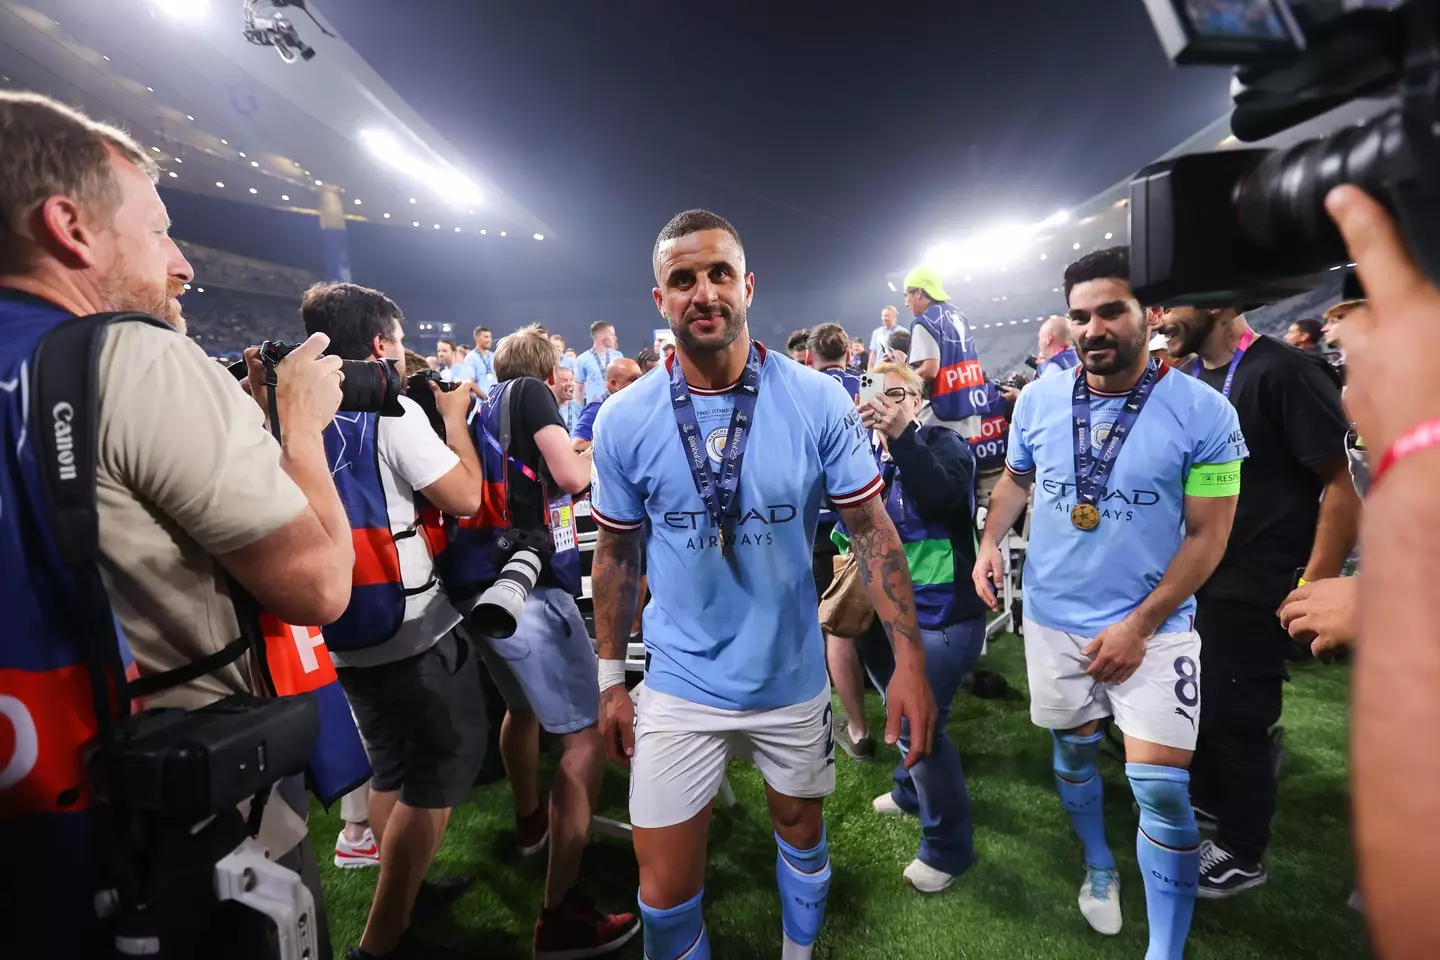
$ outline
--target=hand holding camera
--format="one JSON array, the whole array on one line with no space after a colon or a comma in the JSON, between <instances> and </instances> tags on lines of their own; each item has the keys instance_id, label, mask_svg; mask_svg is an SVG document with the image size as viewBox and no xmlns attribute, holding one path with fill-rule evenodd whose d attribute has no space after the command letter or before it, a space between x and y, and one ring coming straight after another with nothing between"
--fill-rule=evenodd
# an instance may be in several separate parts
<instances>
[{"instance_id":1,"label":"hand holding camera","mask_svg":"<svg viewBox=\"0 0 1440 960\"><path fill-rule=\"evenodd\" d=\"M316 332L275 366L276 404L281 423L294 433L318 437L333 419L342 402L344 376L341 357L321 355L329 343L329 336Z\"/></svg>"},{"instance_id":2,"label":"hand holding camera","mask_svg":"<svg viewBox=\"0 0 1440 960\"><path fill-rule=\"evenodd\" d=\"M276 388L275 407L281 421L295 435L319 436L332 420L342 401L342 360L338 357L320 355L329 344L328 335L317 333L298 346L274 367ZM244 353L248 390L269 419L269 371L261 355L262 347L250 347Z\"/></svg>"},{"instance_id":3,"label":"hand holding camera","mask_svg":"<svg viewBox=\"0 0 1440 960\"><path fill-rule=\"evenodd\" d=\"M473 384L463 383L442 384L432 380L428 385L434 397L436 410L447 425L454 425L463 432L467 417L474 400ZM471 389L459 389L462 387L471 387Z\"/></svg>"}]
</instances>

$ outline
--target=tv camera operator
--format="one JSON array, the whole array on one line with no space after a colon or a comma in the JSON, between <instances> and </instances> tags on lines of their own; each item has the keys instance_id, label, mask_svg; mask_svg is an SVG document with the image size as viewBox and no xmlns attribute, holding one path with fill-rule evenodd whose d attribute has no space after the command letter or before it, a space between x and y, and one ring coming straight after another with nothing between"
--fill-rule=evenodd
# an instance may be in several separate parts
<instances>
[{"instance_id":1,"label":"tv camera operator","mask_svg":"<svg viewBox=\"0 0 1440 960\"><path fill-rule=\"evenodd\" d=\"M332 354L348 361L379 360L389 388L378 411L339 412L324 435L326 460L342 501L355 551L350 605L323 632L374 769L368 816L380 850L380 874L363 938L350 957L397 956L420 949L407 933L424 878L447 825L451 809L464 799L483 761L486 724L474 649L455 628L461 619L434 575L434 557L443 544L439 513L467 516L480 510L483 475L464 420L473 400L468 383L446 391L425 375L409 382L429 389L446 434L442 441L420 405L401 393L398 363L405 359L401 308L380 292L350 283L319 283L307 290L300 315L307 333L328 335ZM426 888L427 905L453 900L469 885L466 878L452 878Z\"/></svg>"},{"instance_id":2,"label":"tv camera operator","mask_svg":"<svg viewBox=\"0 0 1440 960\"><path fill-rule=\"evenodd\" d=\"M604 748L597 729L599 705L598 661L576 601L581 594L581 566L570 497L589 487L591 456L573 451L549 383L557 363L553 345L540 327L531 324L502 339L495 356L496 385L469 426L487 478L483 507L457 522L440 565L442 580L460 608L469 610L464 628L477 643L508 708L499 744L516 803L517 832L523 853L537 853L549 837L549 859L542 910L534 932L535 958L599 955L631 938L640 926L633 914L608 915L596 909L579 889L580 867L604 770ZM537 789L540 728L560 738L563 751L556 769L548 810Z\"/></svg>"},{"instance_id":3,"label":"tv camera operator","mask_svg":"<svg viewBox=\"0 0 1440 960\"><path fill-rule=\"evenodd\" d=\"M329 956L315 857L305 838L303 785L293 776L273 790L278 775L302 771L317 727L313 697L261 700L266 648L240 642L242 595L291 625L323 624L339 616L348 600L353 549L319 438L342 397L339 359L319 358L324 338L310 340L276 369L275 408L289 425L283 446L266 432L260 411L185 333L178 298L193 271L168 235L169 218L154 186L155 164L128 135L38 95L0 92L0 397L0 435L5 467L0 476L0 593L10 625L0 646L0 705L14 734L0 765L0 833L11 883L0 903L0 953L8 957L269 956L271 935L293 950L298 936L311 955ZM217 902L217 884L239 857L258 888L290 901L272 932L260 914ZM235 804L254 796L247 822ZM249 887L225 895L247 903ZM248 763L263 749L269 764Z\"/></svg>"}]
</instances>

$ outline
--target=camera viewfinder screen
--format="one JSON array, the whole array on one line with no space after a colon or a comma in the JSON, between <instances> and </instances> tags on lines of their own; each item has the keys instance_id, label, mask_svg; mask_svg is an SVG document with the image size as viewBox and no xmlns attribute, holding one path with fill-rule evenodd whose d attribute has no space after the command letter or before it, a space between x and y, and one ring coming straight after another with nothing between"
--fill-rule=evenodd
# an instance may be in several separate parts
<instances>
[{"instance_id":1,"label":"camera viewfinder screen","mask_svg":"<svg viewBox=\"0 0 1440 960\"><path fill-rule=\"evenodd\" d=\"M1184 0L1185 9L1194 30L1202 37L1271 40L1289 40L1288 35L1272 0Z\"/></svg>"}]
</instances>

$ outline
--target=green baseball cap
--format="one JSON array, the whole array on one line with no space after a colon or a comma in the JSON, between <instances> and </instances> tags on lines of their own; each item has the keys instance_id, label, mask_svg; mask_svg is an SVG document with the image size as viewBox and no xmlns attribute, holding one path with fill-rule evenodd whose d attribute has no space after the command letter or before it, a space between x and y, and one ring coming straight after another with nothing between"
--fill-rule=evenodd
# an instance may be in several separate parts
<instances>
[{"instance_id":1,"label":"green baseball cap","mask_svg":"<svg viewBox=\"0 0 1440 960\"><path fill-rule=\"evenodd\" d=\"M949 301L949 297L942 287L938 274L932 269L925 267L917 267L909 272L906 276L904 282L904 289L919 288L933 301Z\"/></svg>"}]
</instances>

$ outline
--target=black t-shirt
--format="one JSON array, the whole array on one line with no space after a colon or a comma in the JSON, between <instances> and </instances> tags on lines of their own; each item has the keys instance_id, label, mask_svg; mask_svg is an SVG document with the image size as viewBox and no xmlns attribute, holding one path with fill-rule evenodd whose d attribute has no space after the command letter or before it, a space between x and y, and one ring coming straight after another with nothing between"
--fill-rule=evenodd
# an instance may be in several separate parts
<instances>
[{"instance_id":1,"label":"black t-shirt","mask_svg":"<svg viewBox=\"0 0 1440 960\"><path fill-rule=\"evenodd\" d=\"M510 454L538 475L542 475L543 457L535 440L535 434L546 426L555 425L564 429L564 422L553 394L547 384L535 378L523 377L516 380L510 390L511 416L511 433ZM513 515L512 522L516 529L540 530L548 527L548 511L539 485L511 466L509 474Z\"/></svg>"},{"instance_id":2,"label":"black t-shirt","mask_svg":"<svg viewBox=\"0 0 1440 960\"><path fill-rule=\"evenodd\" d=\"M1345 462L1348 425L1340 400L1340 383L1328 362L1269 337L1259 337L1252 343L1237 367L1230 395L1250 453L1242 466L1239 502L1227 549L1216 571L1198 592L1198 596L1241 601L1275 609L1294 585L1297 570L1306 566L1313 544L1324 481L1314 469L1327 462ZM1200 369L1199 378L1219 391L1223 386L1229 364L1213 370Z\"/></svg>"}]
</instances>

